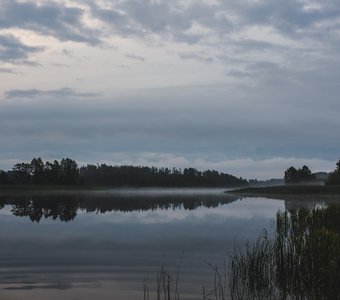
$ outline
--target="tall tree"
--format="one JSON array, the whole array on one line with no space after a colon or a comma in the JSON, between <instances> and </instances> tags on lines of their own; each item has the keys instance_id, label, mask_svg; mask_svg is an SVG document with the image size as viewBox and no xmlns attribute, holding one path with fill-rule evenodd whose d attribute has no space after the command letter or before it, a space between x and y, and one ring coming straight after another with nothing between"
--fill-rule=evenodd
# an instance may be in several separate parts
<instances>
[{"instance_id":1,"label":"tall tree","mask_svg":"<svg viewBox=\"0 0 340 300\"><path fill-rule=\"evenodd\" d=\"M331 185L340 185L340 159L336 164L336 169L330 174L326 183L326 184Z\"/></svg>"},{"instance_id":2,"label":"tall tree","mask_svg":"<svg viewBox=\"0 0 340 300\"><path fill-rule=\"evenodd\" d=\"M293 167L288 168L285 172L284 175L284 179L287 184L302 183L312 181L316 179L316 176L313 174L312 173L308 166L305 165L301 168L297 169Z\"/></svg>"},{"instance_id":3,"label":"tall tree","mask_svg":"<svg viewBox=\"0 0 340 300\"><path fill-rule=\"evenodd\" d=\"M73 160L68 158L65 159L63 158L60 163L60 169L61 179L61 183L68 185L76 184L79 176L79 171L77 163Z\"/></svg>"},{"instance_id":4,"label":"tall tree","mask_svg":"<svg viewBox=\"0 0 340 300\"><path fill-rule=\"evenodd\" d=\"M284 174L284 179L287 184L296 183L297 181L298 176L296 175L298 174L297 169L292 166L286 170Z\"/></svg>"},{"instance_id":5,"label":"tall tree","mask_svg":"<svg viewBox=\"0 0 340 300\"><path fill-rule=\"evenodd\" d=\"M56 160L55 159L53 163L47 161L45 165L45 178L47 183L52 184L56 184L60 183L60 165L58 161Z\"/></svg>"},{"instance_id":6,"label":"tall tree","mask_svg":"<svg viewBox=\"0 0 340 300\"><path fill-rule=\"evenodd\" d=\"M31 164L27 163L17 163L12 169L12 170L16 183L24 184L31 183L32 173L32 169Z\"/></svg>"},{"instance_id":7,"label":"tall tree","mask_svg":"<svg viewBox=\"0 0 340 300\"><path fill-rule=\"evenodd\" d=\"M39 184L44 183L45 179L45 173L44 175L45 168L44 164L41 158L39 157L40 158L36 158L32 159L31 163L32 177L32 182L35 184Z\"/></svg>"},{"instance_id":8,"label":"tall tree","mask_svg":"<svg viewBox=\"0 0 340 300\"><path fill-rule=\"evenodd\" d=\"M4 171L2 170L0 170L0 184L8 184L9 182L8 174Z\"/></svg>"}]
</instances>

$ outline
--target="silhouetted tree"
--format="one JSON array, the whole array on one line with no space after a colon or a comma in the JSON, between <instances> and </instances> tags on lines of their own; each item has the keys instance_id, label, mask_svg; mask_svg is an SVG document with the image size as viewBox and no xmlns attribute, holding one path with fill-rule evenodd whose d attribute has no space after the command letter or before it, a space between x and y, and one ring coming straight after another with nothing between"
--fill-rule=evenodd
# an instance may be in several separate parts
<instances>
[{"instance_id":1,"label":"silhouetted tree","mask_svg":"<svg viewBox=\"0 0 340 300\"><path fill-rule=\"evenodd\" d=\"M35 184L39 184L44 183L45 179L45 167L43 162L40 157L38 158L36 158L32 159L31 163L32 181Z\"/></svg>"},{"instance_id":2,"label":"silhouetted tree","mask_svg":"<svg viewBox=\"0 0 340 300\"><path fill-rule=\"evenodd\" d=\"M287 169L284 174L284 179L287 184L294 183L298 182L297 181L297 169L293 167L291 167Z\"/></svg>"},{"instance_id":3,"label":"silhouetted tree","mask_svg":"<svg viewBox=\"0 0 340 300\"><path fill-rule=\"evenodd\" d=\"M0 171L0 184L7 184L9 183L9 179L8 175L5 171L1 170Z\"/></svg>"},{"instance_id":4,"label":"silhouetted tree","mask_svg":"<svg viewBox=\"0 0 340 300\"><path fill-rule=\"evenodd\" d=\"M228 174L210 170L201 172L193 168L185 168L183 171L175 169L163 168L158 169L154 167L130 166L108 166L103 164L101 165L88 165L80 168L80 182L83 184L94 184L114 186L127 186L182 187L216 187L239 186L246 185L247 181Z\"/></svg>"},{"instance_id":5,"label":"silhouetted tree","mask_svg":"<svg viewBox=\"0 0 340 300\"><path fill-rule=\"evenodd\" d=\"M14 180L15 178L16 183L23 184L31 183L32 170L31 165L32 164L26 163L17 163L12 169Z\"/></svg>"},{"instance_id":6,"label":"silhouetted tree","mask_svg":"<svg viewBox=\"0 0 340 300\"><path fill-rule=\"evenodd\" d=\"M73 160L68 158L64 159L62 159L60 163L60 174L61 182L62 184L71 185L76 184L79 175L79 171L77 163Z\"/></svg>"},{"instance_id":7,"label":"silhouetted tree","mask_svg":"<svg viewBox=\"0 0 340 300\"><path fill-rule=\"evenodd\" d=\"M315 176L308 167L309 166L304 165L303 167L297 170L296 168L292 167L288 168L285 172L284 175L284 179L287 184L290 184L307 182L315 180L316 177Z\"/></svg>"},{"instance_id":8,"label":"silhouetted tree","mask_svg":"<svg viewBox=\"0 0 340 300\"><path fill-rule=\"evenodd\" d=\"M201 172L194 168L185 168L184 170L173 168L172 169L140 166L111 166L104 164L83 166L79 169L76 161L69 158L64 158L59 162L56 160L44 163L41 158L35 158L29 163L19 163L15 165L11 171L7 172L7 176L11 183L30 184L58 184L71 185L80 184L97 185L119 187L129 186L142 187L218 187L243 186L248 184L247 180L228 174L212 170L208 170Z\"/></svg>"},{"instance_id":9,"label":"silhouetted tree","mask_svg":"<svg viewBox=\"0 0 340 300\"><path fill-rule=\"evenodd\" d=\"M61 182L60 175L61 177L60 166L60 165L58 161L56 160L55 159L53 163L47 161L45 165L45 178L47 183L52 184L57 184Z\"/></svg>"},{"instance_id":10,"label":"silhouetted tree","mask_svg":"<svg viewBox=\"0 0 340 300\"><path fill-rule=\"evenodd\" d=\"M340 183L340 159L336 164L336 169L330 174L326 183L326 184L331 185L339 185Z\"/></svg>"},{"instance_id":11,"label":"silhouetted tree","mask_svg":"<svg viewBox=\"0 0 340 300\"><path fill-rule=\"evenodd\" d=\"M314 180L315 178L315 177L312 173L310 169L305 165L300 169L298 169L298 173L299 181L303 182L308 181Z\"/></svg>"}]
</instances>

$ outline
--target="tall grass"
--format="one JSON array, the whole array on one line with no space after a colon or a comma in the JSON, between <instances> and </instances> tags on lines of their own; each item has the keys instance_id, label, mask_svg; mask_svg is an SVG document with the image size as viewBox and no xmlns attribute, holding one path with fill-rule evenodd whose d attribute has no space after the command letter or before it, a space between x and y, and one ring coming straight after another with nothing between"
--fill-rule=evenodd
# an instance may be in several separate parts
<instances>
[{"instance_id":1,"label":"tall grass","mask_svg":"<svg viewBox=\"0 0 340 300\"><path fill-rule=\"evenodd\" d=\"M276 219L276 233L270 237L265 233L253 244L247 243L244 249L235 248L230 263L230 291L232 299L340 299L340 209L336 205L328 208L316 208L311 210L303 209L294 210L278 213Z\"/></svg>"},{"instance_id":2,"label":"tall grass","mask_svg":"<svg viewBox=\"0 0 340 300\"><path fill-rule=\"evenodd\" d=\"M229 266L219 266L215 264L207 263L213 275L212 285L202 285L202 300L223 300L230 299L237 300L276 299L340 300L340 206L333 205L326 208L317 207L313 209L296 209L277 213L275 233L269 234L264 230L255 242L248 242L244 245L235 245L233 252L229 257ZM157 272L155 300L182 300L179 288L179 282L180 270L183 258L182 256L174 277L162 266ZM144 300L150 300L150 295L148 283L148 278L144 282Z\"/></svg>"},{"instance_id":3,"label":"tall grass","mask_svg":"<svg viewBox=\"0 0 340 300\"><path fill-rule=\"evenodd\" d=\"M155 292L150 292L149 282L149 278L146 277L143 284L144 296L144 300L156 299L157 300L180 300L184 296L180 293L179 284L180 269L183 258L182 257L178 266L174 278L164 265L157 271L156 278L156 283ZM219 268L217 264L206 263L211 270L213 277L213 282L212 286L202 285L202 300L224 300L228 299L227 274L227 267L225 263L222 268ZM149 296L151 295L155 296L152 298Z\"/></svg>"}]
</instances>

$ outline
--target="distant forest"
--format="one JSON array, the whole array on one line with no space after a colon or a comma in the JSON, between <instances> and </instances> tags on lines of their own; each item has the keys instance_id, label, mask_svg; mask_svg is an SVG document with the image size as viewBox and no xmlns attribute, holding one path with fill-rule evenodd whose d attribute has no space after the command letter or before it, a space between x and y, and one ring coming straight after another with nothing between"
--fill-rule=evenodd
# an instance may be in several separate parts
<instances>
[{"instance_id":1,"label":"distant forest","mask_svg":"<svg viewBox=\"0 0 340 300\"><path fill-rule=\"evenodd\" d=\"M213 170L199 171L195 168L175 169L140 166L130 166L126 165L120 166L113 166L104 164L98 165L88 165L79 167L76 161L69 158L64 158L59 161L55 160L52 162L47 161L44 163L41 158L34 158L31 162L25 163L18 163L13 166L12 170L8 171L0 171L0 184L27 185L33 184L38 185L74 185L85 186L89 185L98 186L123 187L227 187L244 186L248 184L247 180L224 173Z\"/></svg>"}]
</instances>

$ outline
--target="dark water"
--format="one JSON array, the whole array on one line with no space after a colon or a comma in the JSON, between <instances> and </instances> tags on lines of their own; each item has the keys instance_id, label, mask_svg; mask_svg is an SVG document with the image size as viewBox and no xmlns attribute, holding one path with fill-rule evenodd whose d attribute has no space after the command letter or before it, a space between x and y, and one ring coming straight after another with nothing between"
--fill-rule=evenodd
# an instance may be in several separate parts
<instances>
[{"instance_id":1,"label":"dark water","mask_svg":"<svg viewBox=\"0 0 340 300\"><path fill-rule=\"evenodd\" d=\"M114 190L103 192L81 192L14 194L0 195L0 299L73 299L131 299L143 299L143 283L147 285L150 292L150 299L155 299L157 271L163 266L172 277L171 286L174 287L176 274L179 264L178 290L181 295L180 299L202 299L202 287L208 290L214 288L214 265L218 266L219 273L224 276L227 270L228 256L234 249L235 244L242 245L246 240L255 241L263 229L274 232L276 213L297 206L313 207L326 205L328 199L317 198L313 200L248 198L241 199L237 196L227 195L221 190Z\"/></svg>"}]
</instances>

